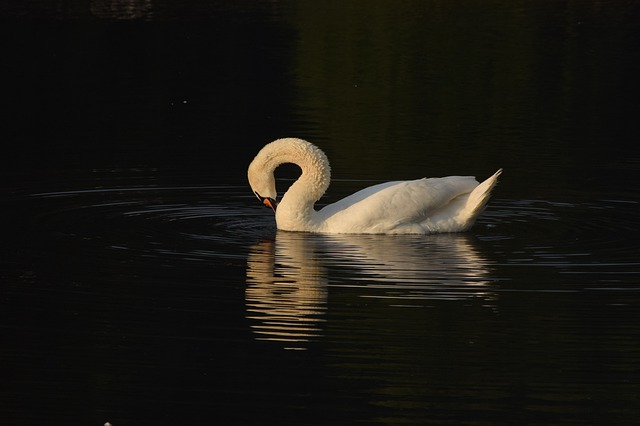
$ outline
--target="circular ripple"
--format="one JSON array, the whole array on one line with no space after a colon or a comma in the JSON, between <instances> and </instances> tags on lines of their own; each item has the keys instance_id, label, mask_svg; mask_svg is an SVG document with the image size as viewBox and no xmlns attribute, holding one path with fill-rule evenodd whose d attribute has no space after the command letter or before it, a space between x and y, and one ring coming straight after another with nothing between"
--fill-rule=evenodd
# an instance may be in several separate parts
<instances>
[{"instance_id":1,"label":"circular ripple","mask_svg":"<svg viewBox=\"0 0 640 426\"><path fill-rule=\"evenodd\" d=\"M201 260L213 257L240 257L254 240L275 231L273 214L259 206L249 206L253 199L244 186L209 186L205 187L146 187L108 188L88 190L40 193L31 195L21 200L23 208L32 212L24 233L43 232L71 240L93 243L98 247L116 251L126 250L144 257L165 257L184 260Z\"/></svg>"},{"instance_id":2,"label":"circular ripple","mask_svg":"<svg viewBox=\"0 0 640 426\"><path fill-rule=\"evenodd\" d=\"M111 255L160 259L165 264L177 261L204 261L221 258L244 259L254 243L275 234L275 222L272 213L257 204L244 185L170 187L136 186L38 193L14 198L10 204L21 220L13 220L17 225L8 231L18 234L14 241L24 240L30 250L38 240L53 245L44 250L54 250L76 244L79 250L95 250L97 256ZM637 202L625 200L604 200L582 204L562 203L540 200L516 200L494 199L470 232L487 248L490 262L498 265L532 267L551 267L566 275L588 275L592 282L580 284L585 287L604 282L624 283L627 287L637 278L639 266L634 242L638 236L636 214ZM42 235L57 236L53 243Z\"/></svg>"},{"instance_id":3,"label":"circular ripple","mask_svg":"<svg viewBox=\"0 0 640 426\"><path fill-rule=\"evenodd\" d=\"M635 201L609 200L579 204L561 203L538 200L498 200L493 201L479 220L474 231L480 240L492 242L495 254L500 258L499 263L510 266L537 267L553 267L563 276L562 280L571 281L570 275L583 288L590 288L598 283L620 283L627 287L638 287L632 282L638 278L640 266L633 241L638 237L636 213L639 204Z\"/></svg>"}]
</instances>

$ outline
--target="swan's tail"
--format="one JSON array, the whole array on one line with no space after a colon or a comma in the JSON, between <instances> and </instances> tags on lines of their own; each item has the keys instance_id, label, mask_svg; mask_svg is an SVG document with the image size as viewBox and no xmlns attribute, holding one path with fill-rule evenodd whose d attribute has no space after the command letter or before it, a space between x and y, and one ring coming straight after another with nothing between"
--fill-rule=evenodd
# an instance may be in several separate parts
<instances>
[{"instance_id":1,"label":"swan's tail","mask_svg":"<svg viewBox=\"0 0 640 426\"><path fill-rule=\"evenodd\" d=\"M498 179L502 172L502 169L500 169L490 177L478 185L470 194L463 210L465 216L470 222L468 226L472 225L478 215L482 212L490 197L492 189L496 186Z\"/></svg>"}]
</instances>

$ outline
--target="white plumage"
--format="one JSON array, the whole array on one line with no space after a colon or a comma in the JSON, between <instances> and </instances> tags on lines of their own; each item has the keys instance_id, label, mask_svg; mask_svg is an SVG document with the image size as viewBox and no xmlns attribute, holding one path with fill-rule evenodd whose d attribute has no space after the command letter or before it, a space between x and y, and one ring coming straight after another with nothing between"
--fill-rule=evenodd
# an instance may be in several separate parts
<instances>
[{"instance_id":1,"label":"white plumage","mask_svg":"<svg viewBox=\"0 0 640 426\"><path fill-rule=\"evenodd\" d=\"M359 191L318 211L314 210L314 204L324 194L330 183L330 169L327 157L319 148L304 140L295 138L283 138L267 144L255 157L248 169L248 177L251 188L262 202L275 210L277 227L282 230L325 233L380 234L421 234L464 231L471 227L485 206L502 170L498 171L480 185L473 176L452 176L440 178L426 178L408 181L394 181L372 186ZM290 187L278 204L274 174L275 169L282 163L296 163L302 170L300 177Z\"/></svg>"}]
</instances>

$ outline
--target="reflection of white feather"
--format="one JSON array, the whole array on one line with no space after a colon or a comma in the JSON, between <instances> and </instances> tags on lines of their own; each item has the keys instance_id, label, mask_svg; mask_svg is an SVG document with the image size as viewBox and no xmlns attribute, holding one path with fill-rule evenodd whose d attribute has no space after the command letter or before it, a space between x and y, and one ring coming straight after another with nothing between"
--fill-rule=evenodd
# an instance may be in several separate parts
<instances>
[{"instance_id":1,"label":"reflection of white feather","mask_svg":"<svg viewBox=\"0 0 640 426\"><path fill-rule=\"evenodd\" d=\"M247 315L258 338L283 342L287 348L303 349L306 342L322 335L322 325L326 308L328 281L335 287L361 287L361 297L388 298L392 304L419 306L427 300L447 300L480 299L485 304L495 298L489 277L488 263L473 247L465 235L455 234L435 235L428 238L423 237L372 235L334 235L328 236L300 233L278 232L275 241L265 241L252 247L248 257L246 301Z\"/></svg>"},{"instance_id":2,"label":"reflection of white feather","mask_svg":"<svg viewBox=\"0 0 640 426\"><path fill-rule=\"evenodd\" d=\"M307 245L302 240L265 241L252 247L247 260L247 287L246 292L247 316L250 320L255 320L251 326L260 339L273 340L283 342L288 349L304 349L302 344L321 334L319 323L323 321L327 292L324 272L316 260L318 256L313 251L313 246Z\"/></svg>"},{"instance_id":3,"label":"reflection of white feather","mask_svg":"<svg viewBox=\"0 0 640 426\"><path fill-rule=\"evenodd\" d=\"M329 256L329 259L336 259L334 264L358 269L360 273L355 279L365 281L392 282L399 286L412 283L423 289L430 288L434 290L433 298L438 298L438 289L456 287L469 292L462 291L460 295L462 298L478 296L477 290L481 291L488 283L487 277L489 273L487 263L473 247L466 235L454 234L431 235L427 240L422 237L399 237L379 235L333 235L325 237L331 247L340 247L339 256Z\"/></svg>"}]
</instances>

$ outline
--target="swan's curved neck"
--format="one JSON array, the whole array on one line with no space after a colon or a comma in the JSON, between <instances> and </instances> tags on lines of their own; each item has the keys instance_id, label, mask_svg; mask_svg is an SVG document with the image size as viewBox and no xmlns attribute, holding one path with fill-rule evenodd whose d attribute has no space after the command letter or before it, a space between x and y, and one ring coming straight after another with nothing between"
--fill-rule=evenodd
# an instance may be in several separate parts
<instances>
[{"instance_id":1,"label":"swan's curved neck","mask_svg":"<svg viewBox=\"0 0 640 426\"><path fill-rule=\"evenodd\" d=\"M299 166L302 172L300 176L285 193L276 210L276 218L279 228L285 230L298 230L316 227L319 221L313 206L318 201L328 188L330 181L330 167L327 157L320 149L309 143L300 139L288 138L273 142L274 150L265 165L272 173L279 164L293 163Z\"/></svg>"}]
</instances>

